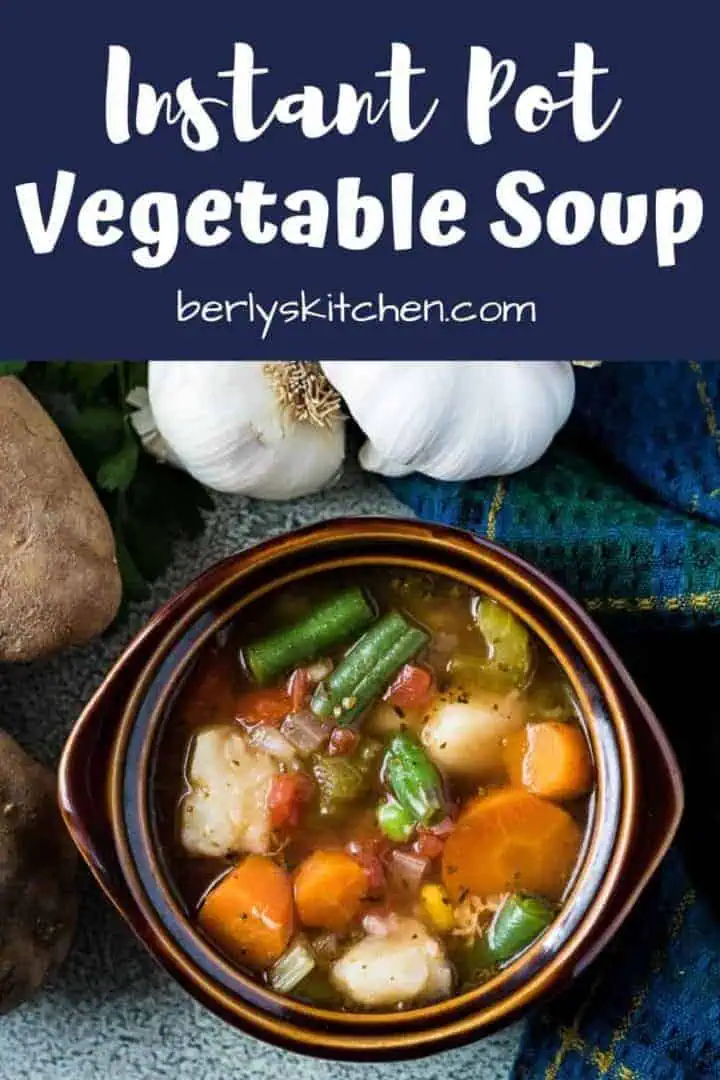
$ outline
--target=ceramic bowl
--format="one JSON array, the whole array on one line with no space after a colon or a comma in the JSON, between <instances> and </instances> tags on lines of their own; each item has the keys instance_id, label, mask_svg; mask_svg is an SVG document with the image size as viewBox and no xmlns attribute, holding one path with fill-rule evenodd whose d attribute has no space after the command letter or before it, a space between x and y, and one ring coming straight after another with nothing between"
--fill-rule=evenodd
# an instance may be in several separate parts
<instances>
[{"instance_id":1,"label":"ceramic bowl","mask_svg":"<svg viewBox=\"0 0 720 1080\"><path fill-rule=\"evenodd\" d=\"M395 519L359 518L333 521L291 533L225 559L198 578L152 617L111 670L78 720L61 757L59 785L61 809L70 833L104 892L156 960L200 1002L242 1030L273 1044L320 1057L349 1060L385 1060L418 1056L472 1041L513 1021L577 977L609 942L632 908L671 843L682 815L683 793L678 767L664 733L610 645L579 605L543 573L497 545L448 527ZM169 703L207 641L249 604L292 582L335 569L378 565L410 567L451 576L498 599L522 617L550 648L574 687L596 764L597 787L583 859L559 917L538 941L484 985L438 1004L398 1013L370 1014L326 1011L278 996L232 967L193 924L168 874L157 838L150 791L155 758Z\"/></svg>"}]
</instances>

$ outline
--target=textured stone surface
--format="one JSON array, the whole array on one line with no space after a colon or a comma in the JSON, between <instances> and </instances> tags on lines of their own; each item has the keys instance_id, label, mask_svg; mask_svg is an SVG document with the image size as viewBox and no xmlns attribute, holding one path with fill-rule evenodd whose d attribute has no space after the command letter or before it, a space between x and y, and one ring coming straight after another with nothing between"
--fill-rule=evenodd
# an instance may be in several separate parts
<instances>
[{"instance_id":1,"label":"textured stone surface","mask_svg":"<svg viewBox=\"0 0 720 1080\"><path fill-rule=\"evenodd\" d=\"M149 959L85 874L77 942L58 976L36 998L0 1020L0 1080L76 1080L80 1077L101 1077L105 1080L222 1080L232 1076L252 1080L282 1080L290 1066L298 1080L328 1080L342 1075L349 1080L461 1080L506 1080L519 1036L516 1028L464 1049L407 1064L351 1066L320 1063L280 1052L237 1033L198 1006ZM324 495L276 505L235 498L221 499L201 541L179 548L173 568L155 588L152 601L133 609L128 623L103 640L38 664L0 667L0 724L11 732L26 749L47 763L54 763L75 717L127 640L155 607L217 559L265 538L311 522L353 513L405 515L408 511L374 481L351 472L340 485Z\"/></svg>"}]
</instances>

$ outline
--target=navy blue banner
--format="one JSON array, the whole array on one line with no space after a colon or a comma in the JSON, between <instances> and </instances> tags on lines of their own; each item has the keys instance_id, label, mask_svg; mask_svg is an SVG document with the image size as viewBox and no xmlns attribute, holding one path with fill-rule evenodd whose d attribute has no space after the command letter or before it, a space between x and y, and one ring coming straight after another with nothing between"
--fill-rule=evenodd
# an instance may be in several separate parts
<instances>
[{"instance_id":1,"label":"navy blue banner","mask_svg":"<svg viewBox=\"0 0 720 1080\"><path fill-rule=\"evenodd\" d=\"M687 3L670 19L659 4L516 4L320 3L36 3L5 3L0 19L3 126L0 171L2 355L22 359L436 358L611 359L717 358L716 316L719 175L714 92L715 44L707 3Z\"/></svg>"}]
</instances>

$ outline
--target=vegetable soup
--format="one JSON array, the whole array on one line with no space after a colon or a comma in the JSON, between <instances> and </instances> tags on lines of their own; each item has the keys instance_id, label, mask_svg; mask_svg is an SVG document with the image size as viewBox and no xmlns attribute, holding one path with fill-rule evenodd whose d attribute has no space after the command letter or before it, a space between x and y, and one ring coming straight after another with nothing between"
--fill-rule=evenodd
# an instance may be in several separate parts
<instances>
[{"instance_id":1,"label":"vegetable soup","mask_svg":"<svg viewBox=\"0 0 720 1080\"><path fill-rule=\"evenodd\" d=\"M156 824L171 878L191 918L226 958L276 991L318 1006L356 1011L406 1009L437 1001L476 986L527 948L555 918L578 864L591 813L594 776L591 754L569 683L543 643L504 606L447 578L378 568L347 575L326 575L286 589L247 610L200 655L166 721L154 782Z\"/></svg>"}]
</instances>

